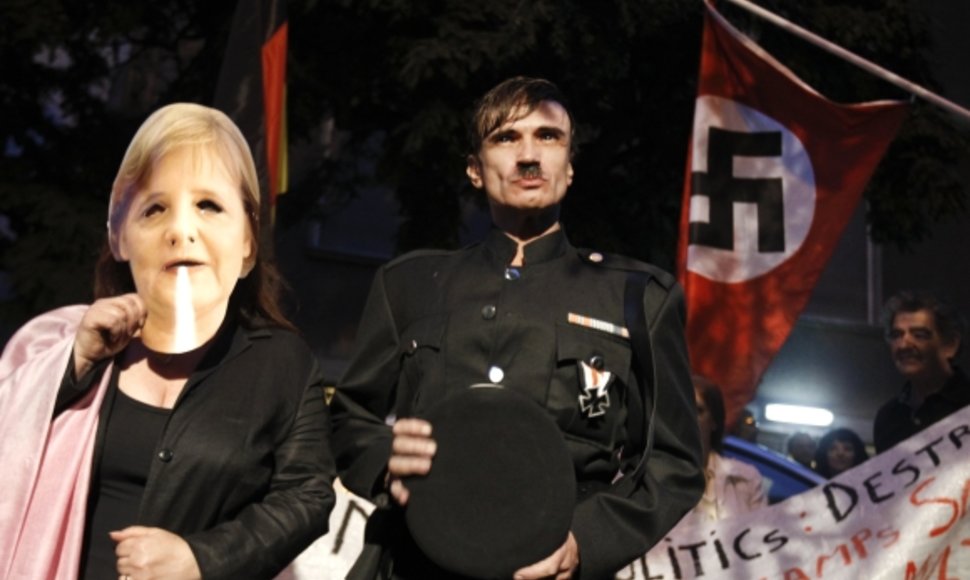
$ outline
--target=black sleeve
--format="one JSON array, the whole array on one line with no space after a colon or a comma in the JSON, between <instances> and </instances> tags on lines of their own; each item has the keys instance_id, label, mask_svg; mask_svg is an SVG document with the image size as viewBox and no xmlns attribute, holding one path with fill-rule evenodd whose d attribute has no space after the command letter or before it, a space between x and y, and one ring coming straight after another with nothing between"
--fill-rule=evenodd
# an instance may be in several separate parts
<instances>
[{"instance_id":1,"label":"black sleeve","mask_svg":"<svg viewBox=\"0 0 970 580\"><path fill-rule=\"evenodd\" d=\"M383 489L383 482L391 449L392 433L386 420L392 409L400 367L399 337L384 285L384 270L379 270L372 285L358 329L355 354L338 384L331 405L333 424L333 445L339 477L346 487L362 497L371 499Z\"/></svg>"},{"instance_id":2,"label":"black sleeve","mask_svg":"<svg viewBox=\"0 0 970 580\"><path fill-rule=\"evenodd\" d=\"M68 364L58 390L53 413L53 417L57 416L69 407L86 393L99 381L110 360L106 359L94 365L81 377L75 378L73 350L68 360Z\"/></svg>"},{"instance_id":3,"label":"black sleeve","mask_svg":"<svg viewBox=\"0 0 970 580\"><path fill-rule=\"evenodd\" d=\"M877 454L884 452L893 445L890 426L888 403L879 408L876 414L873 425L873 432L874 446Z\"/></svg>"},{"instance_id":4,"label":"black sleeve","mask_svg":"<svg viewBox=\"0 0 970 580\"><path fill-rule=\"evenodd\" d=\"M261 500L246 507L233 519L204 531L185 536L205 579L261 578L273 576L285 567L316 539L327 532L330 512L335 504L335 494L333 489L334 467L328 441L330 428L328 410L325 402L322 377L316 371L305 388L295 418L274 454L275 466L268 493Z\"/></svg>"}]
</instances>

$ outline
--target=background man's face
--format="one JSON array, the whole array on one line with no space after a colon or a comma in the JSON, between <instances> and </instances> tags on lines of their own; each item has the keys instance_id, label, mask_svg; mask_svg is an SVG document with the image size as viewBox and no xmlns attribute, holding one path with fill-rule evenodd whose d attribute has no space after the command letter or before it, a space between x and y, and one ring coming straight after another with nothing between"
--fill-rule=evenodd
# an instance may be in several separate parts
<instances>
[{"instance_id":1,"label":"background man's face","mask_svg":"<svg viewBox=\"0 0 970 580\"><path fill-rule=\"evenodd\" d=\"M570 119L565 109L559 103L544 100L533 112L520 117L522 111L514 111L510 119L486 137L477 156L470 156L466 171L474 187L485 189L490 205L526 211L543 210L559 204L572 180L573 170L570 160Z\"/></svg>"},{"instance_id":2,"label":"background man's face","mask_svg":"<svg viewBox=\"0 0 970 580\"><path fill-rule=\"evenodd\" d=\"M809 435L796 435L791 441L789 447L789 451L793 459L804 465L810 466L813 460L816 449L816 443Z\"/></svg>"},{"instance_id":3,"label":"background man's face","mask_svg":"<svg viewBox=\"0 0 970 580\"><path fill-rule=\"evenodd\" d=\"M960 340L947 341L941 336L936 326L935 317L931 311L924 309L912 312L900 312L895 315L888 339L893 360L897 368L907 379L916 380L948 375L952 372L949 361L956 353Z\"/></svg>"}]
</instances>

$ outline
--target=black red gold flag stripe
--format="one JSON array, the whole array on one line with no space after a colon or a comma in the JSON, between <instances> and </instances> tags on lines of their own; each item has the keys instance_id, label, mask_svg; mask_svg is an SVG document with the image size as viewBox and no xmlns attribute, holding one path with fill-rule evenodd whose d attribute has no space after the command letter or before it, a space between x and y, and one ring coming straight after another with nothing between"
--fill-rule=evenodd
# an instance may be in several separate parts
<instances>
[{"instance_id":1,"label":"black red gold flag stripe","mask_svg":"<svg viewBox=\"0 0 970 580\"><path fill-rule=\"evenodd\" d=\"M235 121L247 138L255 158L260 179L262 202L262 224L272 224L277 196L287 190L286 73L288 29L285 0L238 0L222 66L216 88L213 106L223 111ZM264 228L261 244L265 246L272 228Z\"/></svg>"}]
</instances>

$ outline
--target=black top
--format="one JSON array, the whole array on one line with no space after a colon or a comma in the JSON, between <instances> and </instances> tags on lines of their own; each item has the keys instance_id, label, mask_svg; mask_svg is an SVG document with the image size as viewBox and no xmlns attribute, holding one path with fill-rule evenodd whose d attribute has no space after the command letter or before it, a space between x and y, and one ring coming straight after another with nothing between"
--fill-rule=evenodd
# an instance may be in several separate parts
<instances>
[{"instance_id":1,"label":"black top","mask_svg":"<svg viewBox=\"0 0 970 580\"><path fill-rule=\"evenodd\" d=\"M523 267L510 267L517 245L500 230L493 230L483 242L457 252L419 251L398 258L378 270L358 329L356 352L337 388L332 407L334 426L333 446L342 482L356 493L372 498L382 490L392 435L384 417L424 416L439 401L475 383L499 382L535 401L559 427L571 456L580 498L573 511L571 528L581 549L581 578L605 578L652 546L698 501L703 488L698 427L683 331L684 311L682 292L670 274L636 260L573 248L561 230L525 245ZM650 273L644 304L655 361L654 379L658 400L655 446L645 474L636 475L647 434L643 398L647 383L634 363L633 348L625 332L624 293L629 272ZM396 574L417 578L440 577L412 567L412 575L404 572L416 555L405 530L390 532ZM601 392L584 383L584 368L611 373Z\"/></svg>"},{"instance_id":2,"label":"black top","mask_svg":"<svg viewBox=\"0 0 970 580\"><path fill-rule=\"evenodd\" d=\"M907 382L901 393L883 405L877 413L874 424L874 443L877 453L881 453L958 410L970 404L970 380L961 369L954 367L954 373L946 382L941 390L928 396L918 408L914 409L910 403L912 395L912 385Z\"/></svg>"},{"instance_id":3,"label":"black top","mask_svg":"<svg viewBox=\"0 0 970 580\"><path fill-rule=\"evenodd\" d=\"M161 433L150 464L138 512L137 525L162 528L184 538L206 580L273 578L328 528L328 517L334 503L333 465L327 441L329 421L319 364L306 342L295 333L278 328L244 326L229 317L182 390ZM75 381L66 380L54 414L63 412L75 397L99 382L107 360ZM102 404L92 459L92 479L98 476L105 451L107 419L118 391L109 389Z\"/></svg>"},{"instance_id":4,"label":"black top","mask_svg":"<svg viewBox=\"0 0 970 580\"><path fill-rule=\"evenodd\" d=\"M117 577L115 543L107 534L111 531L118 531L135 524L154 452L170 413L169 409L152 406L136 400L118 389L108 416L102 460L97 476L92 480L90 512L85 531L85 546L82 554L83 572L81 577L87 580L99 580ZM113 374L111 388L116 389L117 372Z\"/></svg>"}]
</instances>

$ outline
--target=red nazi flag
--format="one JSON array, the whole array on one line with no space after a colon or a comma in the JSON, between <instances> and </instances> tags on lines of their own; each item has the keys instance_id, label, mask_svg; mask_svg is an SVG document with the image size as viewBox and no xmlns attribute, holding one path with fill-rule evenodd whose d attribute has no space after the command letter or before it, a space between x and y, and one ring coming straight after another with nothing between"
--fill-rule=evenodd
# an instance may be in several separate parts
<instances>
[{"instance_id":1,"label":"red nazi flag","mask_svg":"<svg viewBox=\"0 0 970 580\"><path fill-rule=\"evenodd\" d=\"M730 425L753 396L762 374L789 335L863 193L865 185L905 117L906 104L892 100L843 106L827 100L731 25L706 1L698 95L684 189L678 253L678 276L685 289L687 301L687 337L693 370L718 383L723 389Z\"/></svg>"}]
</instances>

